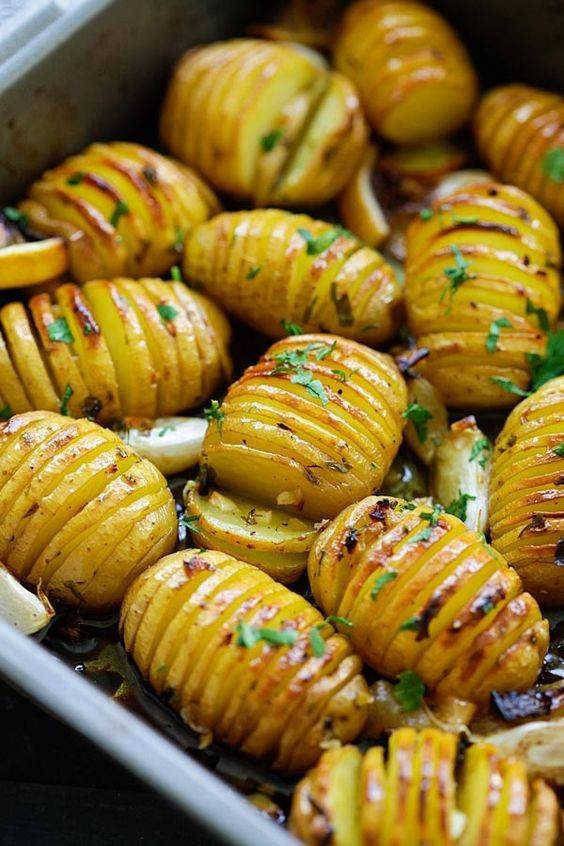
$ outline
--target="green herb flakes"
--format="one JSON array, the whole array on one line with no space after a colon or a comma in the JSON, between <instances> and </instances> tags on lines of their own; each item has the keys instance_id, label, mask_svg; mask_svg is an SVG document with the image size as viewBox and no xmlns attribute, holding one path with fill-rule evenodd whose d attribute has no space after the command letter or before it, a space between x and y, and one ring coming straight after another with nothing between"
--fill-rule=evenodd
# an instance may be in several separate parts
<instances>
[{"instance_id":1,"label":"green herb flakes","mask_svg":"<svg viewBox=\"0 0 564 846\"><path fill-rule=\"evenodd\" d=\"M298 632L292 629L276 629L264 627L258 628L252 626L241 620L237 625L235 631L237 636L236 645L248 648L252 648L261 640L271 645L278 646L295 644L298 638Z\"/></svg>"},{"instance_id":2,"label":"green herb flakes","mask_svg":"<svg viewBox=\"0 0 564 846\"><path fill-rule=\"evenodd\" d=\"M374 602L383 588L389 583L397 578L398 574L397 570L390 570L378 576L375 581L370 593L370 597Z\"/></svg>"},{"instance_id":3,"label":"green herb flakes","mask_svg":"<svg viewBox=\"0 0 564 846\"><path fill-rule=\"evenodd\" d=\"M425 443L428 436L428 421L432 418L432 414L428 409L416 402L412 402L402 414L403 418L409 420L413 425L420 443Z\"/></svg>"},{"instance_id":4,"label":"green herb flakes","mask_svg":"<svg viewBox=\"0 0 564 846\"><path fill-rule=\"evenodd\" d=\"M425 692L425 686L422 680L417 673L412 670L406 670L397 676L398 680L391 691L394 698L400 705L403 712L412 712L419 709L422 705Z\"/></svg>"},{"instance_id":5,"label":"green herb flakes","mask_svg":"<svg viewBox=\"0 0 564 846\"><path fill-rule=\"evenodd\" d=\"M447 508L447 512L454 516L459 518L463 523L466 519L468 502L476 500L476 496L465 493L462 493L459 489L459 494L457 498L452 501Z\"/></svg>"},{"instance_id":6,"label":"green herb flakes","mask_svg":"<svg viewBox=\"0 0 564 846\"><path fill-rule=\"evenodd\" d=\"M74 392L69 383L65 387L60 403L60 413L65 416L69 416L69 410L68 405L70 400L74 393Z\"/></svg>"},{"instance_id":7,"label":"green herb flakes","mask_svg":"<svg viewBox=\"0 0 564 846\"><path fill-rule=\"evenodd\" d=\"M486 340L486 348L489 353L494 353L497 348L500 335L502 328L512 328L511 322L505 317L501 317L492 322Z\"/></svg>"},{"instance_id":8,"label":"green herb flakes","mask_svg":"<svg viewBox=\"0 0 564 846\"><path fill-rule=\"evenodd\" d=\"M178 309L170 304L164 303L159 303L156 307L159 314L161 318L164 322L169 322L173 320L179 313Z\"/></svg>"},{"instance_id":9,"label":"green herb flakes","mask_svg":"<svg viewBox=\"0 0 564 846\"><path fill-rule=\"evenodd\" d=\"M552 181L560 183L560 182L564 182L564 147L557 147L547 151L542 161L542 168Z\"/></svg>"},{"instance_id":10,"label":"green herb flakes","mask_svg":"<svg viewBox=\"0 0 564 846\"><path fill-rule=\"evenodd\" d=\"M61 342L67 344L71 344L74 342L74 338L68 324L68 323L64 316L53 321L47 328L47 333L50 340L54 342Z\"/></svg>"},{"instance_id":11,"label":"green herb flakes","mask_svg":"<svg viewBox=\"0 0 564 846\"><path fill-rule=\"evenodd\" d=\"M129 208L125 202L121 200L118 200L111 215L110 220L111 225L116 229L118 225L121 217L129 213Z\"/></svg>"},{"instance_id":12,"label":"green herb flakes","mask_svg":"<svg viewBox=\"0 0 564 846\"><path fill-rule=\"evenodd\" d=\"M271 132L267 134L262 137L260 143L261 149L265 152L271 152L280 142L283 139L284 135L283 131L280 129L276 129Z\"/></svg>"},{"instance_id":13,"label":"green herb flakes","mask_svg":"<svg viewBox=\"0 0 564 846\"><path fill-rule=\"evenodd\" d=\"M215 421L217 424L219 432L221 433L224 420L225 414L221 409L221 404L216 399L211 400L210 405L204 408L204 416L208 423Z\"/></svg>"}]
</instances>

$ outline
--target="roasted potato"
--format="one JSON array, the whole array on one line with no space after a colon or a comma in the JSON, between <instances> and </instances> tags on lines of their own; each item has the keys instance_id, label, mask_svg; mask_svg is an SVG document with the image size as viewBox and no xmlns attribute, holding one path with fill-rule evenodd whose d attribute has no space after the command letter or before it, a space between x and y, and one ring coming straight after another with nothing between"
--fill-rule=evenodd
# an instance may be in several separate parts
<instances>
[{"instance_id":1,"label":"roasted potato","mask_svg":"<svg viewBox=\"0 0 564 846\"><path fill-rule=\"evenodd\" d=\"M235 39L192 49L181 59L173 73L161 114L161 136L167 148L181 160L195 167L218 189L258 205L284 206L322 203L337 195L359 163L366 145L367 129L356 90L350 81L339 73L327 70L323 59L312 50L291 43L277 43L248 39Z\"/></svg>"},{"instance_id":2,"label":"roasted potato","mask_svg":"<svg viewBox=\"0 0 564 846\"><path fill-rule=\"evenodd\" d=\"M456 408L503 408L515 404L518 394L527 388L531 377L528 356L544 354L547 330L555 323L561 304L559 273L561 258L557 227L537 202L519 189L494 183L481 182L461 188L449 196L435 202L425 215L414 220L407 232L406 303L409 329L417 339L418 346L429 349L430 354L420 365L420 372L439 389L447 405Z\"/></svg>"},{"instance_id":3,"label":"roasted potato","mask_svg":"<svg viewBox=\"0 0 564 846\"><path fill-rule=\"evenodd\" d=\"M43 240L23 243L15 243L0 248L0 289L23 288L41 285L60 278L68 269L68 251L62 238L48 238Z\"/></svg>"},{"instance_id":4,"label":"roasted potato","mask_svg":"<svg viewBox=\"0 0 564 846\"><path fill-rule=\"evenodd\" d=\"M16 415L0 425L0 559L24 584L40 585L50 598L91 611L105 610L119 605L128 586L141 571L175 546L177 523L174 501L163 477L153 465L137 456L113 433L88 420L74 420L45 410Z\"/></svg>"},{"instance_id":5,"label":"roasted potato","mask_svg":"<svg viewBox=\"0 0 564 846\"><path fill-rule=\"evenodd\" d=\"M313 522L335 516L344 507L380 486L400 445L407 388L392 358L351 341L329 335L292 336L273 345L229 390L206 434L203 445L201 483L187 489L187 510L197 522L197 541L261 566L282 582L293 581L305 566L308 551L318 531Z\"/></svg>"},{"instance_id":6,"label":"roasted potato","mask_svg":"<svg viewBox=\"0 0 564 846\"><path fill-rule=\"evenodd\" d=\"M495 444L489 503L492 544L518 571L526 588L544 605L562 605L564 601L564 454L564 376L550 380L522 402L511 412Z\"/></svg>"},{"instance_id":7,"label":"roasted potato","mask_svg":"<svg viewBox=\"0 0 564 846\"><path fill-rule=\"evenodd\" d=\"M474 124L476 141L480 154L497 177L526 191L538 200L553 216L560 226L564 226L564 193L562 184L564 180L564 98L558 94L519 84L500 86L488 92L482 99L475 116Z\"/></svg>"},{"instance_id":8,"label":"roasted potato","mask_svg":"<svg viewBox=\"0 0 564 846\"><path fill-rule=\"evenodd\" d=\"M181 410L201 404L230 374L230 362L227 350L230 332L228 322L212 302L178 282L166 283L158 279L133 280L117 278L112 281L92 280L81 289L74 284L63 284L51 294L38 294L30 299L27 310L19 301L0 307L0 418L32 409L43 409L108 422L128 416L151 417L174 414Z\"/></svg>"},{"instance_id":9,"label":"roasted potato","mask_svg":"<svg viewBox=\"0 0 564 846\"><path fill-rule=\"evenodd\" d=\"M220 206L214 194L194 171L141 145L121 142L92 144L81 153L71 157L45 174L30 187L29 197L19 205L34 230L49 236L60 236L66 240L71 272L77 281L122 276L140 277L161 275L178 262L187 230L219 211Z\"/></svg>"},{"instance_id":10,"label":"roasted potato","mask_svg":"<svg viewBox=\"0 0 564 846\"><path fill-rule=\"evenodd\" d=\"M501 756L494 745L476 744L466 751L462 772L456 776L457 746L455 736L435 729L428 729L418 732L411 728L401 728L391 734L387 754L381 746L372 747L363 754L356 746L346 746L326 751L318 763L299 783L294 793L290 818L290 829L306 846L373 846L416 846L421 843L436 846L499 846L510 843L514 846L554 846L559 830L559 811L557 796L542 779L529 780L524 764L515 758Z\"/></svg>"},{"instance_id":11,"label":"roasted potato","mask_svg":"<svg viewBox=\"0 0 564 846\"><path fill-rule=\"evenodd\" d=\"M477 80L467 53L452 28L438 13L425 5L407 0L359 0L346 9L336 36L333 54L336 67L356 84L369 122L376 131L390 141L402 144L412 144L441 138L455 131L469 119L477 92Z\"/></svg>"},{"instance_id":12,"label":"roasted potato","mask_svg":"<svg viewBox=\"0 0 564 846\"><path fill-rule=\"evenodd\" d=\"M548 623L542 619L537 603L529 594L523 593L519 576L480 535L467 529L459 519L439 509L382 497L369 497L345 509L317 539L309 555L308 574L314 598L324 613L347 619L351 643L361 657L384 677L393 678L406 671L415 672L432 697L452 696L481 705L488 703L490 692L530 688L537 676L548 644Z\"/></svg>"},{"instance_id":13,"label":"roasted potato","mask_svg":"<svg viewBox=\"0 0 564 846\"><path fill-rule=\"evenodd\" d=\"M374 345L389 340L399 325L402 292L393 270L378 252L363 245L346 230L306 216L273 209L223 213L195 229L187 238L183 266L185 278L210 296L231 314L272 338L284 337L290 324L298 323L299 331L327 331Z\"/></svg>"},{"instance_id":14,"label":"roasted potato","mask_svg":"<svg viewBox=\"0 0 564 846\"><path fill-rule=\"evenodd\" d=\"M361 660L353 654L346 638L334 632L313 606L256 568L222 553L190 549L165 557L132 585L123 604L120 623L125 646L145 679L161 694L166 694L173 708L195 731L214 734L215 738L255 758L265 759L274 769L289 772L302 771L317 760L325 743L352 741L363 728L370 697L361 671Z\"/></svg>"},{"instance_id":15,"label":"roasted potato","mask_svg":"<svg viewBox=\"0 0 564 846\"><path fill-rule=\"evenodd\" d=\"M389 237L390 227L375 191L373 183L374 170L378 157L378 150L374 145L370 145L367 149L364 157L359 166L339 196L338 201L340 218L350 231L369 246L377 248Z\"/></svg>"}]
</instances>

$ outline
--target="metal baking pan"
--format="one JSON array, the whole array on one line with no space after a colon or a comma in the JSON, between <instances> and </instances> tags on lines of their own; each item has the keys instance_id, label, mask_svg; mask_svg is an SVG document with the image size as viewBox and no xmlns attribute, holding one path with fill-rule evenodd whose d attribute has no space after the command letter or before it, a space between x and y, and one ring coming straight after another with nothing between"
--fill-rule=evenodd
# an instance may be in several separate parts
<instances>
[{"instance_id":1,"label":"metal baking pan","mask_svg":"<svg viewBox=\"0 0 564 846\"><path fill-rule=\"evenodd\" d=\"M245 24L263 15L265 4L250 0L74 0L64 13L56 3L44 2L36 15L27 15L25 29L0 28L0 203L15 202L38 173L91 141L122 137L154 143L156 116L165 81L174 60L191 45L245 32ZM50 713L82 733L223 841L244 846L265 843L282 846L298 841L260 815L235 789L199 761L207 761L171 714L166 729L131 713L70 667L59 652L22 635L0 620L0 676ZM436 0L434 4L457 26L471 51L484 82L518 80L559 90L563 81L564 0ZM245 764L234 754L226 753L216 770L233 783L249 777L260 785L261 768ZM268 775L270 787L288 793L289 786Z\"/></svg>"}]
</instances>

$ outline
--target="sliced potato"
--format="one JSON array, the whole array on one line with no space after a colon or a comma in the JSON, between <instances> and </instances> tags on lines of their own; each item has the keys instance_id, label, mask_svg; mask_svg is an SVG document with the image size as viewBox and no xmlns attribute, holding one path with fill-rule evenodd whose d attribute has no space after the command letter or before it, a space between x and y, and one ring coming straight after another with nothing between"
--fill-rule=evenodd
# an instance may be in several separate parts
<instances>
[{"instance_id":1,"label":"sliced potato","mask_svg":"<svg viewBox=\"0 0 564 846\"><path fill-rule=\"evenodd\" d=\"M390 233L390 227L376 194L373 183L373 175L378 155L377 147L371 145L367 150L359 167L339 196L338 200L340 217L347 228L368 245L377 248L384 242Z\"/></svg>"},{"instance_id":2,"label":"sliced potato","mask_svg":"<svg viewBox=\"0 0 564 846\"><path fill-rule=\"evenodd\" d=\"M64 274L68 268L68 258L67 249L64 242L61 238L49 238L44 240L10 245L0 249L0 289L26 287L42 284L50 280L54 280Z\"/></svg>"},{"instance_id":3,"label":"sliced potato","mask_svg":"<svg viewBox=\"0 0 564 846\"><path fill-rule=\"evenodd\" d=\"M199 493L197 483L189 482L185 491L186 514L194 516L197 522L189 524L196 541L208 548L219 550L256 566L283 584L288 584L296 580L305 569L308 553L319 531L312 522L291 514L278 508L260 505L243 497L215 490L204 496Z\"/></svg>"}]
</instances>

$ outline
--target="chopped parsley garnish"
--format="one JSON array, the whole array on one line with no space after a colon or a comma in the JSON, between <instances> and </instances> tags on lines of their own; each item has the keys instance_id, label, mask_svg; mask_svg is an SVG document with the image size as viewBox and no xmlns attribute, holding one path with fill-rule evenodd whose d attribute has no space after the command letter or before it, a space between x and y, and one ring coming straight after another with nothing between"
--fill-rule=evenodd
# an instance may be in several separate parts
<instances>
[{"instance_id":1,"label":"chopped parsley garnish","mask_svg":"<svg viewBox=\"0 0 564 846\"><path fill-rule=\"evenodd\" d=\"M531 384L532 390L536 390L551 379L564 374L564 329L548 332L545 356L541 356L535 353L527 353L526 358L531 370L532 377Z\"/></svg>"},{"instance_id":2,"label":"chopped parsley garnish","mask_svg":"<svg viewBox=\"0 0 564 846\"><path fill-rule=\"evenodd\" d=\"M306 243L307 247L306 251L308 255L317 255L322 253L330 247L336 239L350 234L342 227L338 226L322 232L319 236L314 237L310 231L299 227L297 231Z\"/></svg>"},{"instance_id":3,"label":"chopped parsley garnish","mask_svg":"<svg viewBox=\"0 0 564 846\"><path fill-rule=\"evenodd\" d=\"M169 304L165 303L159 303L156 307L159 314L161 318L164 322L168 322L173 320L180 312L173 306Z\"/></svg>"},{"instance_id":4,"label":"chopped parsley garnish","mask_svg":"<svg viewBox=\"0 0 564 846\"><path fill-rule=\"evenodd\" d=\"M66 344L71 344L74 342L74 338L68 324L68 323L64 316L53 321L47 328L47 333L50 340L56 342L62 342Z\"/></svg>"},{"instance_id":5,"label":"chopped parsley garnish","mask_svg":"<svg viewBox=\"0 0 564 846\"><path fill-rule=\"evenodd\" d=\"M246 280L253 280L259 274L261 270L261 265L256 265L258 266L251 267L246 274L245 277Z\"/></svg>"},{"instance_id":6,"label":"chopped parsley garnish","mask_svg":"<svg viewBox=\"0 0 564 846\"><path fill-rule=\"evenodd\" d=\"M526 299L526 314L532 314L536 316L541 330L547 333L550 331L550 324L546 310L544 308L535 306L529 298Z\"/></svg>"},{"instance_id":7,"label":"chopped parsley garnish","mask_svg":"<svg viewBox=\"0 0 564 846\"><path fill-rule=\"evenodd\" d=\"M326 623L342 625L347 627L352 628L354 624L351 620L342 616L332 615L328 615L325 619Z\"/></svg>"},{"instance_id":8,"label":"chopped parsley garnish","mask_svg":"<svg viewBox=\"0 0 564 846\"><path fill-rule=\"evenodd\" d=\"M478 223L478 217L474 216L461 216L454 214L452 217L453 222L458 225L472 225Z\"/></svg>"},{"instance_id":9,"label":"chopped parsley garnish","mask_svg":"<svg viewBox=\"0 0 564 846\"><path fill-rule=\"evenodd\" d=\"M432 418L432 414L428 409L416 402L412 402L402 414L403 418L411 421L414 427L420 443L425 443L428 435L428 421Z\"/></svg>"},{"instance_id":10,"label":"chopped parsley garnish","mask_svg":"<svg viewBox=\"0 0 564 846\"><path fill-rule=\"evenodd\" d=\"M271 645L279 646L282 645L291 645L295 644L298 638L298 632L292 629L277 629L264 627L256 628L242 621L237 624L235 631L237 636L236 645L248 648L252 648L261 640Z\"/></svg>"},{"instance_id":11,"label":"chopped parsley garnish","mask_svg":"<svg viewBox=\"0 0 564 846\"><path fill-rule=\"evenodd\" d=\"M65 416L69 416L69 412L68 405L70 400L74 393L74 392L69 383L65 387L62 398L60 402L60 413Z\"/></svg>"},{"instance_id":12,"label":"chopped parsley garnish","mask_svg":"<svg viewBox=\"0 0 564 846\"><path fill-rule=\"evenodd\" d=\"M549 177L552 180L559 183L564 181L564 147L557 147L547 151L542 162L542 169Z\"/></svg>"},{"instance_id":13,"label":"chopped parsley garnish","mask_svg":"<svg viewBox=\"0 0 564 846\"><path fill-rule=\"evenodd\" d=\"M484 469L486 468L488 462L489 454L492 449L492 445L487 437L482 437L475 442L472 447L469 458L469 462L477 460L479 465Z\"/></svg>"},{"instance_id":14,"label":"chopped parsley garnish","mask_svg":"<svg viewBox=\"0 0 564 846\"><path fill-rule=\"evenodd\" d=\"M310 643L313 655L318 658L323 656L325 653L325 641L319 629L322 628L323 624L321 624L313 627L310 632Z\"/></svg>"},{"instance_id":15,"label":"chopped parsley garnish","mask_svg":"<svg viewBox=\"0 0 564 846\"><path fill-rule=\"evenodd\" d=\"M303 385L309 394L326 405L329 401L326 391L320 380L314 378L313 372L304 368L308 361L308 355L313 354L317 361L321 361L331 354L335 347L336 341L332 345L312 343L301 349L285 351L274 355L276 366L274 373L284 373L293 374L290 379L292 383Z\"/></svg>"},{"instance_id":16,"label":"chopped parsley garnish","mask_svg":"<svg viewBox=\"0 0 564 846\"><path fill-rule=\"evenodd\" d=\"M488 352L493 353L496 351L500 334L502 328L512 328L512 324L507 317L501 317L492 322L490 326L489 333L487 336L485 345Z\"/></svg>"},{"instance_id":17,"label":"chopped parsley garnish","mask_svg":"<svg viewBox=\"0 0 564 846\"><path fill-rule=\"evenodd\" d=\"M185 239L186 235L184 229L178 228L175 234L175 240L172 245L172 250L177 253L182 253Z\"/></svg>"},{"instance_id":18,"label":"chopped parsley garnish","mask_svg":"<svg viewBox=\"0 0 564 846\"><path fill-rule=\"evenodd\" d=\"M462 493L459 489L459 495L451 502L447 508L447 512L458 518L463 522L466 520L468 502L476 500L476 496L465 493Z\"/></svg>"},{"instance_id":19,"label":"chopped parsley garnish","mask_svg":"<svg viewBox=\"0 0 564 846\"><path fill-rule=\"evenodd\" d=\"M442 506L438 503L434 505L432 512L420 512L420 518L428 521L431 527L436 526L440 517L444 510Z\"/></svg>"},{"instance_id":20,"label":"chopped parsley garnish","mask_svg":"<svg viewBox=\"0 0 564 846\"><path fill-rule=\"evenodd\" d=\"M390 570L377 577L371 590L370 597L374 602L383 588L389 583L397 578L398 574L397 570Z\"/></svg>"},{"instance_id":21,"label":"chopped parsley garnish","mask_svg":"<svg viewBox=\"0 0 564 846\"><path fill-rule=\"evenodd\" d=\"M197 524L200 518L199 515L189 514L185 512L179 519L179 524L186 529L192 533L198 533Z\"/></svg>"},{"instance_id":22,"label":"chopped parsley garnish","mask_svg":"<svg viewBox=\"0 0 564 846\"><path fill-rule=\"evenodd\" d=\"M431 526L426 527L420 531L415 534L409 541L409 543L415 543L429 540L432 534L433 527Z\"/></svg>"},{"instance_id":23,"label":"chopped parsley garnish","mask_svg":"<svg viewBox=\"0 0 564 846\"><path fill-rule=\"evenodd\" d=\"M422 680L417 673L412 670L406 670L397 676L398 680L391 691L394 698L400 705L403 712L411 712L420 708L422 704L425 693L425 686Z\"/></svg>"},{"instance_id":24,"label":"chopped parsley garnish","mask_svg":"<svg viewBox=\"0 0 564 846\"><path fill-rule=\"evenodd\" d=\"M414 615L403 622L399 627L399 631L419 631L421 625L421 621L419 615Z\"/></svg>"},{"instance_id":25,"label":"chopped parsley garnish","mask_svg":"<svg viewBox=\"0 0 564 846\"><path fill-rule=\"evenodd\" d=\"M283 138L285 133L280 129L276 129L262 137L260 142L261 148L264 152L269 152L273 150Z\"/></svg>"},{"instance_id":26,"label":"chopped parsley garnish","mask_svg":"<svg viewBox=\"0 0 564 846\"><path fill-rule=\"evenodd\" d=\"M433 216L433 210L430 208L423 208L419 213L420 218L425 221L426 221L430 220Z\"/></svg>"},{"instance_id":27,"label":"chopped parsley garnish","mask_svg":"<svg viewBox=\"0 0 564 846\"><path fill-rule=\"evenodd\" d=\"M210 423L215 420L217 424L219 432L221 433L223 422L226 414L221 409L221 405L218 400L212 399L210 405L204 408L204 415L206 420Z\"/></svg>"},{"instance_id":28,"label":"chopped parsley garnish","mask_svg":"<svg viewBox=\"0 0 564 846\"><path fill-rule=\"evenodd\" d=\"M121 200L118 200L115 206L110 218L110 222L114 228L118 228L117 227L122 216L129 213L129 208L125 202Z\"/></svg>"},{"instance_id":29,"label":"chopped parsley garnish","mask_svg":"<svg viewBox=\"0 0 564 846\"><path fill-rule=\"evenodd\" d=\"M70 176L66 181L67 185L74 186L81 184L85 176L85 172L77 171Z\"/></svg>"},{"instance_id":30,"label":"chopped parsley garnish","mask_svg":"<svg viewBox=\"0 0 564 846\"><path fill-rule=\"evenodd\" d=\"M290 321L291 320L283 319L280 322L282 327L288 336L295 336L303 334L303 329L297 324Z\"/></svg>"},{"instance_id":31,"label":"chopped parsley garnish","mask_svg":"<svg viewBox=\"0 0 564 846\"><path fill-rule=\"evenodd\" d=\"M560 457L564 457L564 442L562 442L552 449L553 453ZM1 413L0 411L0 415L1 417Z\"/></svg>"},{"instance_id":32,"label":"chopped parsley garnish","mask_svg":"<svg viewBox=\"0 0 564 846\"><path fill-rule=\"evenodd\" d=\"M161 428L158 432L158 437L164 437L167 433L171 431L175 431L176 427L173 425L168 425Z\"/></svg>"},{"instance_id":33,"label":"chopped parsley garnish","mask_svg":"<svg viewBox=\"0 0 564 846\"><path fill-rule=\"evenodd\" d=\"M28 219L27 215L21 212L16 208L11 206L7 206L3 208L3 214L6 219L11 222L17 225L26 226L28 223Z\"/></svg>"},{"instance_id":34,"label":"chopped parsley garnish","mask_svg":"<svg viewBox=\"0 0 564 846\"><path fill-rule=\"evenodd\" d=\"M3 420L8 420L12 415L12 408L8 403L1 408L0 409L0 419Z\"/></svg>"},{"instance_id":35,"label":"chopped parsley garnish","mask_svg":"<svg viewBox=\"0 0 564 846\"><path fill-rule=\"evenodd\" d=\"M337 284L333 282L330 289L330 296L336 310L338 321L340 326L350 326L354 324L354 317L349 295L346 291L338 295L337 288Z\"/></svg>"},{"instance_id":36,"label":"chopped parsley garnish","mask_svg":"<svg viewBox=\"0 0 564 846\"><path fill-rule=\"evenodd\" d=\"M448 280L447 284L444 288L439 298L439 302L442 302L445 296L449 295L449 304L447 313L451 310L453 296L465 281L472 278L468 271L470 265L464 258L458 246L453 244L451 250L455 258L455 266L444 268L444 274Z\"/></svg>"},{"instance_id":37,"label":"chopped parsley garnish","mask_svg":"<svg viewBox=\"0 0 564 846\"><path fill-rule=\"evenodd\" d=\"M521 397L525 397L529 395L529 392L520 388L520 387L516 385L510 380L506 378L497 376L491 376L489 380L495 384L503 390Z\"/></svg>"},{"instance_id":38,"label":"chopped parsley garnish","mask_svg":"<svg viewBox=\"0 0 564 846\"><path fill-rule=\"evenodd\" d=\"M331 371L339 380L343 382L347 382L349 380L345 371L341 369L332 369L332 371Z\"/></svg>"},{"instance_id":39,"label":"chopped parsley garnish","mask_svg":"<svg viewBox=\"0 0 564 846\"><path fill-rule=\"evenodd\" d=\"M171 266L170 274L172 280L182 282L183 280L181 269L178 265Z\"/></svg>"}]
</instances>

